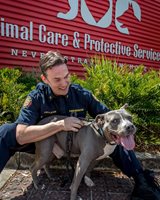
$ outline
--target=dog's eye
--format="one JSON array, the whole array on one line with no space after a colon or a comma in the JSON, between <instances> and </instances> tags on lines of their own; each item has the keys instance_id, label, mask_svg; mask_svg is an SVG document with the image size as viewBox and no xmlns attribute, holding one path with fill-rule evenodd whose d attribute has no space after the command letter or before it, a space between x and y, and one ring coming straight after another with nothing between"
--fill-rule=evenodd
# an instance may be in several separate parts
<instances>
[{"instance_id":1,"label":"dog's eye","mask_svg":"<svg viewBox=\"0 0 160 200\"><path fill-rule=\"evenodd\" d=\"M116 124L120 121L118 119L114 119L113 118L112 123Z\"/></svg>"},{"instance_id":2,"label":"dog's eye","mask_svg":"<svg viewBox=\"0 0 160 200\"><path fill-rule=\"evenodd\" d=\"M132 117L130 116L128 116L127 119L132 122Z\"/></svg>"}]
</instances>

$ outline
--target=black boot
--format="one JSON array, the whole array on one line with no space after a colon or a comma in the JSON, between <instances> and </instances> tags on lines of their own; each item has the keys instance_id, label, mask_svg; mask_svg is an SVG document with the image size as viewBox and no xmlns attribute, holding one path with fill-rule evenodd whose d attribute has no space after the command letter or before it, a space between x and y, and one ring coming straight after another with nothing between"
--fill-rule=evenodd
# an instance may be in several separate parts
<instances>
[{"instance_id":1,"label":"black boot","mask_svg":"<svg viewBox=\"0 0 160 200\"><path fill-rule=\"evenodd\" d=\"M139 174L135 177L134 178L135 184L134 191L133 189L131 200L160 200L160 188L158 184L158 181L156 181L155 177L153 172L148 170L143 171L145 172Z\"/></svg>"}]
</instances>

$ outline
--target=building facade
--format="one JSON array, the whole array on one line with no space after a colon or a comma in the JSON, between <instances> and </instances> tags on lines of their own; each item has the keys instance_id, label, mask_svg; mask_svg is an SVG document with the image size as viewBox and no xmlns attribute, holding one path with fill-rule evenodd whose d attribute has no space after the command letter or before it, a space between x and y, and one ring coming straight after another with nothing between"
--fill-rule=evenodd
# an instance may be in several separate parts
<instances>
[{"instance_id":1,"label":"building facade","mask_svg":"<svg viewBox=\"0 0 160 200\"><path fill-rule=\"evenodd\" d=\"M102 55L110 59L115 60L122 66L126 64L133 66L142 64L148 68L160 69L160 19L159 15L160 11L160 4L159 0L150 1L146 0L73 0L31 0L27 1L21 0L1 0L0 11L0 68L5 67L21 67L26 71L30 71L34 69L38 69L38 65L40 57L49 50L58 50L64 55L68 61L69 70L76 73L80 76L83 76L84 72L83 64L87 64L92 56L98 55Z\"/></svg>"}]
</instances>

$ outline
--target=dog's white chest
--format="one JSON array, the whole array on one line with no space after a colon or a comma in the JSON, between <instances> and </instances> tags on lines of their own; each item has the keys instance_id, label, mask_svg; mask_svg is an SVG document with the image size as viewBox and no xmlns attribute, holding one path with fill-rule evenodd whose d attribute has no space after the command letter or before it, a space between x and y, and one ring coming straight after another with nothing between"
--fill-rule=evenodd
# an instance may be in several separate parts
<instances>
[{"instance_id":1,"label":"dog's white chest","mask_svg":"<svg viewBox=\"0 0 160 200\"><path fill-rule=\"evenodd\" d=\"M117 144L113 145L107 143L103 149L104 151L103 155L102 155L95 160L100 160L105 158L111 154L111 152L112 154L116 146L116 145Z\"/></svg>"}]
</instances>

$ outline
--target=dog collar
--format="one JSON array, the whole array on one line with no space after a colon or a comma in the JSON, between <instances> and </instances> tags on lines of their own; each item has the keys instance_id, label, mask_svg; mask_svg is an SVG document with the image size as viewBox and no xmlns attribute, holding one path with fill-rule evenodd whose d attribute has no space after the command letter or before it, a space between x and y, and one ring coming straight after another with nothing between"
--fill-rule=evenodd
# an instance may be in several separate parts
<instances>
[{"instance_id":1,"label":"dog collar","mask_svg":"<svg viewBox=\"0 0 160 200\"><path fill-rule=\"evenodd\" d=\"M91 126L96 133L97 133L107 141L105 142L111 144L109 145L113 145L117 144L113 141L114 142L109 142L106 138L104 134L104 132L101 126L100 128L95 122L94 124L94 120L91 124Z\"/></svg>"},{"instance_id":2,"label":"dog collar","mask_svg":"<svg viewBox=\"0 0 160 200\"><path fill-rule=\"evenodd\" d=\"M93 131L97 132L100 136L105 137L104 134L104 132L102 128L101 127L97 127L99 126L95 123L94 124L94 120L91 124L91 127L95 130Z\"/></svg>"}]
</instances>

